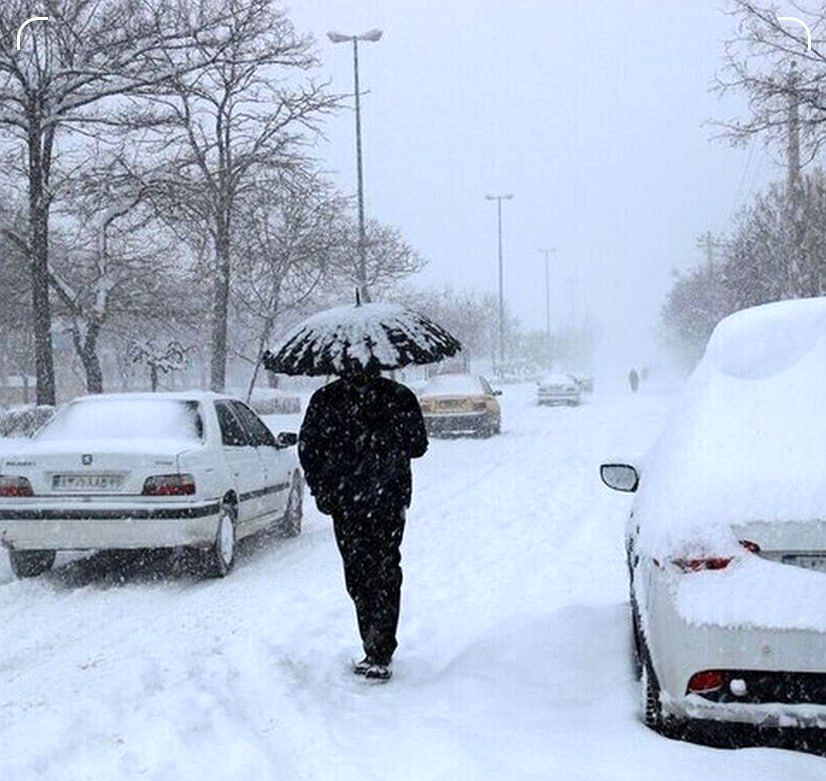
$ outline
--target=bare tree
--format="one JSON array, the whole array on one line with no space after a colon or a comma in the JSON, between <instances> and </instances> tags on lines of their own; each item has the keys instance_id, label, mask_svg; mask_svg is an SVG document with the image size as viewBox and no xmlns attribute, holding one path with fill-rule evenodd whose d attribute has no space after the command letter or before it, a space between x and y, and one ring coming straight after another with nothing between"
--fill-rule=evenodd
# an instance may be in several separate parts
<instances>
[{"instance_id":1,"label":"bare tree","mask_svg":"<svg viewBox=\"0 0 826 781\"><path fill-rule=\"evenodd\" d=\"M803 17L812 30L812 48L808 51L805 30L799 25L778 20L778 11L775 6L752 0L729 0L729 12L736 22L736 33L725 45L723 67L716 77L716 90L722 94L733 92L745 94L748 100L748 115L719 123L728 137L735 142L742 142L754 137L763 137L769 140L788 139L790 99L799 112L799 127L803 144L813 155L826 138L826 37L826 5L814 6L791 0L783 6L783 15Z\"/></svg>"},{"instance_id":2,"label":"bare tree","mask_svg":"<svg viewBox=\"0 0 826 781\"><path fill-rule=\"evenodd\" d=\"M298 75L317 66L309 38L297 36L288 17L269 0L205 0L206 6L219 10L227 19L219 37L201 41L194 57L212 61L208 69L172 80L170 89L156 104L156 111L174 118L175 126L166 130L156 147L170 160L166 182L170 206L210 236L214 258L212 320L211 388L222 390L226 379L228 309L234 256L240 252L234 226L250 192L258 190L275 170L301 166L306 135L317 132L316 121L337 102L319 85L300 80Z\"/></svg>"},{"instance_id":3,"label":"bare tree","mask_svg":"<svg viewBox=\"0 0 826 781\"><path fill-rule=\"evenodd\" d=\"M0 9L0 94L0 126L25 147L27 160L24 174L28 187L28 224L27 251L30 255L38 403L53 403L55 396L49 291L49 215L59 184L54 174L61 131L77 133L79 139L96 127L116 125L128 118L129 104L124 102L124 95L136 99L172 77L198 69L203 63L203 45L194 50L193 45L211 37L210 31L221 21L220 13L211 14L200 3L189 6L184 0L46 0L39 4L49 21L27 25L20 50L13 45L21 22L33 14L30 0L5 0ZM214 49L209 56L219 56Z\"/></svg>"},{"instance_id":4,"label":"bare tree","mask_svg":"<svg viewBox=\"0 0 826 781\"><path fill-rule=\"evenodd\" d=\"M175 256L163 242L163 234L153 227L153 212L147 206L147 191L117 173L114 163L86 173L72 188L70 203L62 213L64 227L57 251L53 251L49 266L49 281L58 298L59 310L65 315L72 341L85 373L87 392L100 394L103 390L103 377L98 348L102 328L114 311L150 306L157 288L158 277L163 271L162 258Z\"/></svg>"},{"instance_id":5,"label":"bare tree","mask_svg":"<svg viewBox=\"0 0 826 781\"><path fill-rule=\"evenodd\" d=\"M330 184L311 171L303 171L299 176L291 175L283 179L279 185L265 188L246 211L241 221L242 234L241 247L247 262L240 267L233 286L233 296L243 320L249 324L242 330L253 336L254 369L249 389L254 387L262 355L273 333L278 320L305 306L317 292L330 272L331 260L339 248L342 218L347 205L346 199L336 194Z\"/></svg>"},{"instance_id":6,"label":"bare tree","mask_svg":"<svg viewBox=\"0 0 826 781\"><path fill-rule=\"evenodd\" d=\"M422 269L426 263L419 253L406 242L397 228L370 219L366 227L367 272L366 277L368 290L373 291L373 297L385 296L401 282ZM344 224L339 244L340 250L336 266L337 270L332 282L340 290L344 288L352 289L358 285L359 276L358 235L357 224L351 219Z\"/></svg>"}]
</instances>

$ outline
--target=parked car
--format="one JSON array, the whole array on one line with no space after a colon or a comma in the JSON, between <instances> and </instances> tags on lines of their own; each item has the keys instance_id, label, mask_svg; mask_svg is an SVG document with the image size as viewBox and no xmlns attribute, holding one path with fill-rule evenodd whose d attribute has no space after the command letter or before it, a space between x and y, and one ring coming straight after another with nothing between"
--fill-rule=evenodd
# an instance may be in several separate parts
<instances>
[{"instance_id":1,"label":"parked car","mask_svg":"<svg viewBox=\"0 0 826 781\"><path fill-rule=\"evenodd\" d=\"M580 404L582 389L576 378L570 374L557 372L545 375L537 384L537 403L541 405L564 405L575 406Z\"/></svg>"},{"instance_id":2,"label":"parked car","mask_svg":"<svg viewBox=\"0 0 826 781\"><path fill-rule=\"evenodd\" d=\"M17 576L35 576L51 568L57 550L134 549L188 546L201 549L210 575L225 576L233 566L237 539L274 526L290 537L301 533L303 482L297 459L295 433L274 434L249 407L237 399L207 392L99 395L80 398L63 407L30 441L0 456L0 542L8 549L13 571Z\"/></svg>"},{"instance_id":3,"label":"parked car","mask_svg":"<svg viewBox=\"0 0 826 781\"><path fill-rule=\"evenodd\" d=\"M689 720L728 722L759 726L826 728L826 497L824 489L826 418L822 413L822 390L826 374L826 298L761 306L732 315L718 326L673 418L640 466L620 462L601 465L602 480L613 489L636 493L626 529L632 631L643 693L645 724L670 734L679 734Z\"/></svg>"},{"instance_id":4,"label":"parked car","mask_svg":"<svg viewBox=\"0 0 826 781\"><path fill-rule=\"evenodd\" d=\"M493 389L484 377L471 374L444 374L431 377L419 394L420 403L428 433L433 435L448 434L458 435L465 434L474 434L482 436L490 436L501 432L501 409L496 397L501 395L501 391Z\"/></svg>"}]
</instances>

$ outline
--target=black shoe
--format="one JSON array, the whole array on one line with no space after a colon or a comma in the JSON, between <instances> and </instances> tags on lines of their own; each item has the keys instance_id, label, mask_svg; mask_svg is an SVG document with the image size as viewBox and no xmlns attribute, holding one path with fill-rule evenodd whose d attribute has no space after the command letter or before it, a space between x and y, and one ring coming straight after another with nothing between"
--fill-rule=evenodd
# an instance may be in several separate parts
<instances>
[{"instance_id":1,"label":"black shoe","mask_svg":"<svg viewBox=\"0 0 826 781\"><path fill-rule=\"evenodd\" d=\"M380 681L388 681L392 676L392 669L390 664L384 664L374 663L368 667L364 673L365 678L369 680Z\"/></svg>"}]
</instances>

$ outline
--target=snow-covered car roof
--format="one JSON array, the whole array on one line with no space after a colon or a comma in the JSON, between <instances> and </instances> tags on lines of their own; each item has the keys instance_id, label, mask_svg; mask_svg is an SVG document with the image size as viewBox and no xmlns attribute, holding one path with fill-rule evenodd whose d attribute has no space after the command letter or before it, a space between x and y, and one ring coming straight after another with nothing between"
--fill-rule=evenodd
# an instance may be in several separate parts
<instances>
[{"instance_id":1,"label":"snow-covered car roof","mask_svg":"<svg viewBox=\"0 0 826 781\"><path fill-rule=\"evenodd\" d=\"M445 374L431 377L420 393L420 397L447 395L474 395L487 394L488 392L479 376L470 374Z\"/></svg>"},{"instance_id":2,"label":"snow-covered car roof","mask_svg":"<svg viewBox=\"0 0 826 781\"><path fill-rule=\"evenodd\" d=\"M201 391L191 392L100 394L80 398L61 408L55 416L36 433L27 448L31 450L54 452L94 447L100 450L141 450L150 452L154 450L175 451L203 440L203 422L193 406L200 401L208 399L229 398Z\"/></svg>"},{"instance_id":3,"label":"snow-covered car roof","mask_svg":"<svg viewBox=\"0 0 826 781\"><path fill-rule=\"evenodd\" d=\"M571 373L557 372L544 373L538 382L542 385L569 385L576 382L576 378Z\"/></svg>"},{"instance_id":4,"label":"snow-covered car roof","mask_svg":"<svg viewBox=\"0 0 826 781\"><path fill-rule=\"evenodd\" d=\"M702 360L689 381L668 425L642 464L642 479L634 511L641 525L640 543L650 550L668 550L675 544L736 545L730 524L760 521L806 521L826 518L826 418L823 414L823 396L826 385L826 297L771 304L746 310L728 317L716 327Z\"/></svg>"},{"instance_id":5,"label":"snow-covered car roof","mask_svg":"<svg viewBox=\"0 0 826 781\"><path fill-rule=\"evenodd\" d=\"M175 400L186 401L200 401L222 399L236 399L237 397L226 394L194 389L187 391L150 392L134 392L99 394L77 397L73 402L121 401Z\"/></svg>"}]
</instances>

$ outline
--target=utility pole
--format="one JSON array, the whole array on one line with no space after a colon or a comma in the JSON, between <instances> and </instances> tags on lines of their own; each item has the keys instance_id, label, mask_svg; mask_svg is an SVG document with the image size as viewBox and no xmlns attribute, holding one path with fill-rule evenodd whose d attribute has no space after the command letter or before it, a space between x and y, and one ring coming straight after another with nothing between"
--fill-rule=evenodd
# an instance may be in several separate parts
<instances>
[{"instance_id":1,"label":"utility pole","mask_svg":"<svg viewBox=\"0 0 826 781\"><path fill-rule=\"evenodd\" d=\"M502 200L510 200L514 197L511 193L503 195L486 195L486 200L497 201L498 235L498 269L499 291L499 356L500 365L499 367L500 373L505 362L504 306L503 269L503 251L502 228Z\"/></svg>"},{"instance_id":2,"label":"utility pole","mask_svg":"<svg viewBox=\"0 0 826 781\"><path fill-rule=\"evenodd\" d=\"M556 253L556 248L549 248L547 249L538 249L537 251L544 255L545 265L545 282L546 316L546 336L547 348L550 354L551 336L550 313L551 308L550 303L550 256Z\"/></svg>"},{"instance_id":3,"label":"utility pole","mask_svg":"<svg viewBox=\"0 0 826 781\"><path fill-rule=\"evenodd\" d=\"M383 34L381 30L374 29L360 35L346 35L334 32L328 32L328 37L332 43L340 43L352 41L353 49L355 108L356 140L357 174L358 232L358 286L360 290L362 299L366 302L371 301L367 281L366 236L364 201L360 105L359 67L358 62L358 41L378 42Z\"/></svg>"},{"instance_id":4,"label":"utility pole","mask_svg":"<svg viewBox=\"0 0 826 781\"><path fill-rule=\"evenodd\" d=\"M714 273L714 267L715 263L714 258L714 253L718 245L711 232L708 231L697 239L697 246L705 252L706 258L707 269L710 275Z\"/></svg>"},{"instance_id":5,"label":"utility pole","mask_svg":"<svg viewBox=\"0 0 826 781\"><path fill-rule=\"evenodd\" d=\"M796 63L792 61L787 79L788 99L787 132L787 196L791 209L791 222L794 235L793 245L789 254L786 283L784 293L786 298L795 298L804 294L804 290L807 286L804 277L803 269L807 267L805 252L803 248L805 231L802 204L802 193L800 147L799 79Z\"/></svg>"},{"instance_id":6,"label":"utility pole","mask_svg":"<svg viewBox=\"0 0 826 781\"><path fill-rule=\"evenodd\" d=\"M787 132L787 190L790 197L796 199L800 190L800 173L801 169L800 150L799 85L799 74L794 60L791 64L787 81L788 99Z\"/></svg>"}]
</instances>

